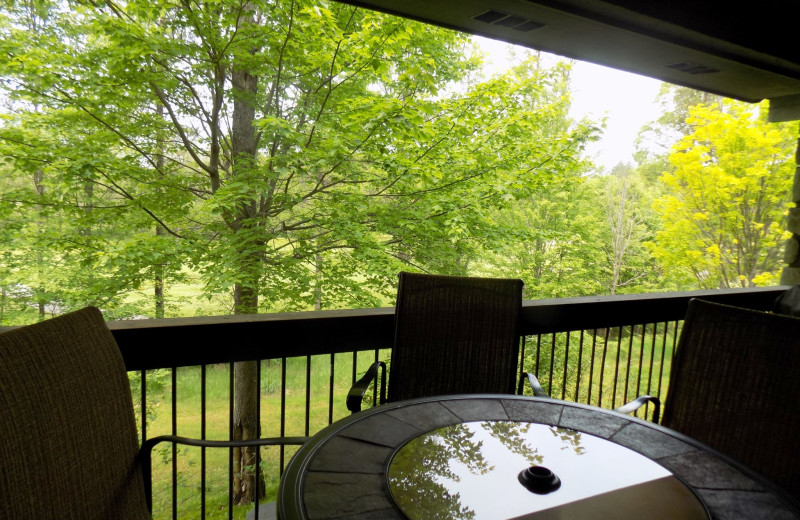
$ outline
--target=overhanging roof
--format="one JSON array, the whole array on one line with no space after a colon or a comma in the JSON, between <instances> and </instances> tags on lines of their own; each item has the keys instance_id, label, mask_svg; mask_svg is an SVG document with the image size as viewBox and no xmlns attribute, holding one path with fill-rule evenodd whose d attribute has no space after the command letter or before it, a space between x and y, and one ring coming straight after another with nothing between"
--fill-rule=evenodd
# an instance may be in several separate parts
<instances>
[{"instance_id":1,"label":"overhanging roof","mask_svg":"<svg viewBox=\"0 0 800 520\"><path fill-rule=\"evenodd\" d=\"M676 0L405 0L343 0L349 3L422 21L655 78L668 82L751 102L769 99L790 112L800 106L800 45L796 41L800 26L797 0L767 0L757 3L740 3Z\"/></svg>"}]
</instances>

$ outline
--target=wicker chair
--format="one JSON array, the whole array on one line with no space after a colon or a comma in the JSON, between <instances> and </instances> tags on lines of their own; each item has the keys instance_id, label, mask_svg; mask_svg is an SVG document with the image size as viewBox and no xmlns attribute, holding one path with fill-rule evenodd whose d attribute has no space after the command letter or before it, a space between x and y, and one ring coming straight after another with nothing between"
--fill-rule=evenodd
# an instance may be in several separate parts
<instances>
[{"instance_id":1,"label":"wicker chair","mask_svg":"<svg viewBox=\"0 0 800 520\"><path fill-rule=\"evenodd\" d=\"M517 279L499 279L418 274L402 272L399 276L395 320L395 337L391 357L387 396L385 391L386 365L382 362L375 363L350 391L347 400L348 409L354 412L360 410L363 394L381 370L380 403L428 396L463 393L514 393L517 388L519 347L520 338L518 324L521 307L523 282Z\"/></svg>"},{"instance_id":2,"label":"wicker chair","mask_svg":"<svg viewBox=\"0 0 800 520\"><path fill-rule=\"evenodd\" d=\"M250 441L199 441L170 436L147 439L140 452L129 383L124 363L116 343L99 310L90 307L39 323L0 334L0 495L0 518L18 520L52 518L67 520L150 520L150 451L155 444L166 441L211 447L254 445L301 444L306 438L275 438Z\"/></svg>"},{"instance_id":3,"label":"wicker chair","mask_svg":"<svg viewBox=\"0 0 800 520\"><path fill-rule=\"evenodd\" d=\"M125 519L149 519L141 470L137 462L138 444L129 384L122 359L113 338L96 309L85 309L33 325L0 334L0 468L0 518Z\"/></svg>"},{"instance_id":4,"label":"wicker chair","mask_svg":"<svg viewBox=\"0 0 800 520\"><path fill-rule=\"evenodd\" d=\"M800 395L800 319L723 305L700 300L691 300L672 365L668 394L661 424L697 440L739 461L785 489L795 499L800 498Z\"/></svg>"}]
</instances>

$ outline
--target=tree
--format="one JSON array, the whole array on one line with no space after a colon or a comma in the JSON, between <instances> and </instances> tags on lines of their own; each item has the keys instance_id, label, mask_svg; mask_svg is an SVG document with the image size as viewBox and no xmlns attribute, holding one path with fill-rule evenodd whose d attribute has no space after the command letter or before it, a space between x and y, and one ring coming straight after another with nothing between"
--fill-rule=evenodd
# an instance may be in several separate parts
<instances>
[{"instance_id":1,"label":"tree","mask_svg":"<svg viewBox=\"0 0 800 520\"><path fill-rule=\"evenodd\" d=\"M602 258L601 244L597 241L601 228L601 219L597 212L597 193L592 191L581 176L581 168L565 168L561 177L543 186L530 196L520 200L512 210L503 213L500 221L513 237L498 252L498 256L492 263L501 267L500 274L522 278L525 283L525 297L534 299L551 298L603 293L601 263L598 259Z\"/></svg>"},{"instance_id":2,"label":"tree","mask_svg":"<svg viewBox=\"0 0 800 520\"><path fill-rule=\"evenodd\" d=\"M484 275L519 277L525 281L525 297L530 298L546 298L583 294L596 294L597 289L589 272L593 267L592 217L582 210L593 205L585 197L583 173L591 167L582 157L586 144L597 137L598 127L590 120L574 121L568 116L570 105L569 85L570 65L562 64L552 70L542 69L538 56L534 59L524 62L510 73L512 81L507 88L520 83L523 77L537 77L549 88L530 91L519 107L531 106L532 112L521 114L529 123L513 140L524 150L534 153L531 162L539 165L525 174L531 176L524 189L515 189L504 195L509 204L494 208L489 215L493 225L480 238L478 253L470 255L483 261L473 267L473 271ZM546 112L537 107L548 107Z\"/></svg>"},{"instance_id":3,"label":"tree","mask_svg":"<svg viewBox=\"0 0 800 520\"><path fill-rule=\"evenodd\" d=\"M620 290L634 290L643 287L652 280L655 270L651 256L643 244L652 237L654 225L651 207L652 199L639 172L629 165L621 164L613 168L611 174L601 179L604 190L597 197L605 201L604 214L608 232L601 235L605 237L603 248L606 256L607 288L609 294L615 294Z\"/></svg>"},{"instance_id":4,"label":"tree","mask_svg":"<svg viewBox=\"0 0 800 520\"><path fill-rule=\"evenodd\" d=\"M663 173L660 179L669 192L655 202L664 226L649 247L664 267L666 274L683 287L723 288L773 284L781 268L781 249L786 237L784 222L794 168L792 157L795 137L788 126L767 123L760 106L727 101L721 104L699 105L690 109L687 123L692 130L673 149L669 159L675 171Z\"/></svg>"},{"instance_id":5,"label":"tree","mask_svg":"<svg viewBox=\"0 0 800 520\"><path fill-rule=\"evenodd\" d=\"M722 102L722 98L713 94L671 84L663 83L657 98L658 103L661 107L661 114L658 119L643 126L638 133L636 140L634 157L640 168L644 167L641 173L650 181L655 182L663 169L668 166L666 159L672 146L692 131L691 126L687 123L690 109L699 104L709 105Z\"/></svg>"}]
</instances>

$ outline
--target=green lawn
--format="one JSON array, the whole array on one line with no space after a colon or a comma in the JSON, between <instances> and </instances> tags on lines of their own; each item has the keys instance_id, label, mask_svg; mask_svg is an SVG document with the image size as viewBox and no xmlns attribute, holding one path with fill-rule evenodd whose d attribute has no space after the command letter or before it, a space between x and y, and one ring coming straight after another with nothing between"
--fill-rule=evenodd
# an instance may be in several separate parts
<instances>
[{"instance_id":1,"label":"green lawn","mask_svg":"<svg viewBox=\"0 0 800 520\"><path fill-rule=\"evenodd\" d=\"M199 438L201 434L201 369L197 367L178 368L175 375L176 403L175 423L177 435ZM182 519L201 518L201 449L180 446L177 450L177 497L178 517ZM228 365L209 366L206 373L206 439L229 439L229 388L230 378ZM206 519L228 518L228 490L229 458L228 449L206 449ZM306 358L287 359L285 436L305 435L306 379ZM172 375L169 370L148 375L148 399L151 418L148 422L147 437L172 433ZM264 361L262 365L261 427L263 437L280 436L281 401L280 386L282 368L280 361ZM327 426L331 356L316 356L311 359L308 433L312 434ZM154 519L170 518L172 513L172 447L162 443L155 458L153 473ZM335 356L333 421L346 416L345 398L352 381L352 354L343 354ZM261 452L263 470L266 482L265 502L275 500L279 483L280 447L264 447ZM374 358L373 352L359 354L358 369L360 375ZM234 506L233 518L243 518L253 506ZM285 453L286 463L297 448L287 447ZM139 380L138 375L133 377L135 388Z\"/></svg>"}]
</instances>

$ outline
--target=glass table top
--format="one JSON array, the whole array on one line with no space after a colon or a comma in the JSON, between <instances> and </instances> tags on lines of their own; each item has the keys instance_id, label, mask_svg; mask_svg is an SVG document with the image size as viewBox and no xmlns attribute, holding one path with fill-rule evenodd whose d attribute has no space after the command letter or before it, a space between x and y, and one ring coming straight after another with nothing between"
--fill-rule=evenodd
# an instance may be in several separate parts
<instances>
[{"instance_id":1,"label":"glass table top","mask_svg":"<svg viewBox=\"0 0 800 520\"><path fill-rule=\"evenodd\" d=\"M628 518L637 511L649 520L662 518L709 519L705 507L689 489L662 466L640 454L602 438L576 431L542 424L508 421L465 422L435 430L412 439L397 451L390 462L387 474L390 493L400 510L411 520L459 519L474 520L585 518Z\"/></svg>"}]
</instances>

